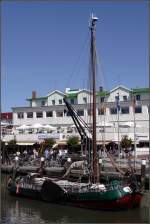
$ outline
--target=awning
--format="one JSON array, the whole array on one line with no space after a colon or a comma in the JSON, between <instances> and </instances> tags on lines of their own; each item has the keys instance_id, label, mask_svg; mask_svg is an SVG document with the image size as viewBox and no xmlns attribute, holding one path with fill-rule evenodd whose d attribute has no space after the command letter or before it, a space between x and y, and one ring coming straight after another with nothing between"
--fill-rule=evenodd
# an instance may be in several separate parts
<instances>
[{"instance_id":1,"label":"awning","mask_svg":"<svg viewBox=\"0 0 150 224\"><path fill-rule=\"evenodd\" d=\"M49 125L43 125L43 129L54 130L58 129L57 128L53 126Z\"/></svg>"},{"instance_id":2,"label":"awning","mask_svg":"<svg viewBox=\"0 0 150 224\"><path fill-rule=\"evenodd\" d=\"M134 127L134 122L122 122L124 123L119 123L119 126L122 127ZM141 127L141 125L137 124L135 124L135 127Z\"/></svg>"},{"instance_id":3,"label":"awning","mask_svg":"<svg viewBox=\"0 0 150 224\"><path fill-rule=\"evenodd\" d=\"M31 128L31 127L24 124L18 127L16 127L16 130L26 130Z\"/></svg>"},{"instance_id":4,"label":"awning","mask_svg":"<svg viewBox=\"0 0 150 224\"><path fill-rule=\"evenodd\" d=\"M15 144L20 145L32 145L36 143L34 142L35 143L31 142L18 142Z\"/></svg>"},{"instance_id":5,"label":"awning","mask_svg":"<svg viewBox=\"0 0 150 224\"><path fill-rule=\"evenodd\" d=\"M100 122L95 126L100 127L113 127L113 124L109 122L106 122L102 121Z\"/></svg>"},{"instance_id":6,"label":"awning","mask_svg":"<svg viewBox=\"0 0 150 224\"><path fill-rule=\"evenodd\" d=\"M30 128L35 129L43 128L44 126L39 123L36 123L31 126L30 127Z\"/></svg>"}]
</instances>

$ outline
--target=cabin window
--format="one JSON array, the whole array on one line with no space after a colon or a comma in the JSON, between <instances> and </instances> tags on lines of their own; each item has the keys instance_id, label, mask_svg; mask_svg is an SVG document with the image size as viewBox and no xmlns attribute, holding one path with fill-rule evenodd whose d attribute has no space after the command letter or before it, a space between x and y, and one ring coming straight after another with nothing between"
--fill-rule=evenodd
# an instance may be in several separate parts
<instances>
[{"instance_id":1,"label":"cabin window","mask_svg":"<svg viewBox=\"0 0 150 224\"><path fill-rule=\"evenodd\" d=\"M125 96L127 95L123 96L123 101L127 101L127 96Z\"/></svg>"},{"instance_id":2,"label":"cabin window","mask_svg":"<svg viewBox=\"0 0 150 224\"><path fill-rule=\"evenodd\" d=\"M45 101L41 101L41 106L45 106Z\"/></svg>"},{"instance_id":3,"label":"cabin window","mask_svg":"<svg viewBox=\"0 0 150 224\"><path fill-rule=\"evenodd\" d=\"M38 118L42 118L43 117L43 113L41 112L36 112L36 117Z\"/></svg>"},{"instance_id":4,"label":"cabin window","mask_svg":"<svg viewBox=\"0 0 150 224\"><path fill-rule=\"evenodd\" d=\"M138 101L142 100L141 99L140 95L136 95L136 100Z\"/></svg>"},{"instance_id":5,"label":"cabin window","mask_svg":"<svg viewBox=\"0 0 150 224\"><path fill-rule=\"evenodd\" d=\"M140 106L136 106L135 109L135 113L142 113L142 107Z\"/></svg>"},{"instance_id":6,"label":"cabin window","mask_svg":"<svg viewBox=\"0 0 150 224\"><path fill-rule=\"evenodd\" d=\"M83 101L86 105L87 101L87 97L83 97Z\"/></svg>"},{"instance_id":7,"label":"cabin window","mask_svg":"<svg viewBox=\"0 0 150 224\"><path fill-rule=\"evenodd\" d=\"M121 109L121 113L124 114L129 114L129 107L122 107Z\"/></svg>"},{"instance_id":8,"label":"cabin window","mask_svg":"<svg viewBox=\"0 0 150 224\"><path fill-rule=\"evenodd\" d=\"M63 111L56 111L56 117L63 117Z\"/></svg>"},{"instance_id":9,"label":"cabin window","mask_svg":"<svg viewBox=\"0 0 150 224\"><path fill-rule=\"evenodd\" d=\"M59 104L62 104L62 99L59 99Z\"/></svg>"},{"instance_id":10,"label":"cabin window","mask_svg":"<svg viewBox=\"0 0 150 224\"><path fill-rule=\"evenodd\" d=\"M84 116L84 110L77 110L77 115L80 116Z\"/></svg>"},{"instance_id":11,"label":"cabin window","mask_svg":"<svg viewBox=\"0 0 150 224\"><path fill-rule=\"evenodd\" d=\"M19 119L23 119L24 117L24 113L22 112L20 112L17 114L18 118Z\"/></svg>"},{"instance_id":12,"label":"cabin window","mask_svg":"<svg viewBox=\"0 0 150 224\"><path fill-rule=\"evenodd\" d=\"M113 114L117 114L117 108L110 108L110 113Z\"/></svg>"},{"instance_id":13,"label":"cabin window","mask_svg":"<svg viewBox=\"0 0 150 224\"><path fill-rule=\"evenodd\" d=\"M47 111L46 113L46 117L53 117L53 111Z\"/></svg>"},{"instance_id":14,"label":"cabin window","mask_svg":"<svg viewBox=\"0 0 150 224\"><path fill-rule=\"evenodd\" d=\"M27 112L27 118L33 118L33 112Z\"/></svg>"},{"instance_id":15,"label":"cabin window","mask_svg":"<svg viewBox=\"0 0 150 224\"><path fill-rule=\"evenodd\" d=\"M55 100L52 100L52 105L55 105Z\"/></svg>"}]
</instances>

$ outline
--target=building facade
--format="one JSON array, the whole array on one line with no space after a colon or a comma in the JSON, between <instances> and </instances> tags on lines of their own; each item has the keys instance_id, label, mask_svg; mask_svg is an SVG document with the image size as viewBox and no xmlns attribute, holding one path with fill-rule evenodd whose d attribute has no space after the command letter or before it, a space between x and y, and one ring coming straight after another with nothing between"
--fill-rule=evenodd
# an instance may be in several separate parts
<instances>
[{"instance_id":1,"label":"building facade","mask_svg":"<svg viewBox=\"0 0 150 224\"><path fill-rule=\"evenodd\" d=\"M108 142L112 141L119 142L124 135L128 135L138 145L143 144L143 147L148 146L149 138L149 95L150 91L149 88L143 88L129 89L124 86L120 85L115 88L109 91L104 90L101 86L96 95L97 106L96 110L97 122L97 138L98 142L102 143L104 141ZM43 97L37 97L35 90L32 93L32 97L27 99L29 103L28 107L12 107L13 117L13 123L14 127L17 127L23 125L31 126L35 124L47 125L51 125L59 129L67 130L66 133L70 133L75 134L73 128L74 124L70 115L63 100L64 96L76 110L78 115L82 117L88 124L90 124L91 118L91 110L90 106L91 98L91 94L89 90L83 89L79 89L71 90L70 88L66 88L65 92L63 92L56 90ZM20 133L15 132L16 135ZM69 136L68 136L63 138L65 139Z\"/></svg>"}]
</instances>

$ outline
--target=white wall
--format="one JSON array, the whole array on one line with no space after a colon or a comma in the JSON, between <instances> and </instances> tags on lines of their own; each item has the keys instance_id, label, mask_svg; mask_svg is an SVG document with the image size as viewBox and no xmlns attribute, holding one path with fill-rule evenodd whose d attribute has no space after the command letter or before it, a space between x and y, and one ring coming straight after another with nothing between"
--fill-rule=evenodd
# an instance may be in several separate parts
<instances>
[{"instance_id":1,"label":"white wall","mask_svg":"<svg viewBox=\"0 0 150 224\"><path fill-rule=\"evenodd\" d=\"M90 103L90 93L88 93L88 92L83 90L83 91L78 93L78 104L85 104L84 100L83 99L85 96L87 99L87 103Z\"/></svg>"},{"instance_id":2,"label":"white wall","mask_svg":"<svg viewBox=\"0 0 150 224\"><path fill-rule=\"evenodd\" d=\"M111 92L107 99L109 103L110 102L115 102L116 101L115 96L118 96L118 92L119 93L119 97L120 101L123 101L123 96L127 95L125 96L127 96L127 101L130 97L130 92L128 90L124 89L121 87L119 87L119 88Z\"/></svg>"},{"instance_id":3,"label":"white wall","mask_svg":"<svg viewBox=\"0 0 150 224\"><path fill-rule=\"evenodd\" d=\"M62 100L62 105L65 105L64 104L63 100L64 96L63 94L62 96L62 94L58 92L54 92L54 93L48 96L48 106L54 105L52 104L52 100L55 100L55 105L60 105L61 105L61 104L59 104L59 100L61 99Z\"/></svg>"}]
</instances>

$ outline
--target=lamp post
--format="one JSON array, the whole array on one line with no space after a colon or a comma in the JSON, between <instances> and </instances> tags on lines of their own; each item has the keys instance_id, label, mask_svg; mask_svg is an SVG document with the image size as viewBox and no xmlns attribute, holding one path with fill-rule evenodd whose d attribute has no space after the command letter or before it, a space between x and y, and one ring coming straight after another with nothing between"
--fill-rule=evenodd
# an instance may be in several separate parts
<instances>
[{"instance_id":1,"label":"lamp post","mask_svg":"<svg viewBox=\"0 0 150 224\"><path fill-rule=\"evenodd\" d=\"M141 165L141 184L144 190L145 185L145 181L146 171L146 160L142 160Z\"/></svg>"},{"instance_id":2,"label":"lamp post","mask_svg":"<svg viewBox=\"0 0 150 224\"><path fill-rule=\"evenodd\" d=\"M15 156L15 162L13 168L13 176L12 174L13 178L12 177L13 181L16 177L17 170L18 166L19 157L17 156Z\"/></svg>"},{"instance_id":3,"label":"lamp post","mask_svg":"<svg viewBox=\"0 0 150 224\"><path fill-rule=\"evenodd\" d=\"M15 156L15 167L16 169L18 165L19 157L17 156Z\"/></svg>"},{"instance_id":4,"label":"lamp post","mask_svg":"<svg viewBox=\"0 0 150 224\"><path fill-rule=\"evenodd\" d=\"M98 178L100 182L100 176L102 169L102 159L100 158L98 162L98 172L99 176L98 174L99 177Z\"/></svg>"},{"instance_id":5,"label":"lamp post","mask_svg":"<svg viewBox=\"0 0 150 224\"><path fill-rule=\"evenodd\" d=\"M44 163L45 159L46 158L42 157L40 159L40 169L39 167L37 171L40 176L43 177L44 173Z\"/></svg>"},{"instance_id":6,"label":"lamp post","mask_svg":"<svg viewBox=\"0 0 150 224\"><path fill-rule=\"evenodd\" d=\"M43 168L45 159L44 157L41 157L40 161L41 159L41 168Z\"/></svg>"},{"instance_id":7,"label":"lamp post","mask_svg":"<svg viewBox=\"0 0 150 224\"><path fill-rule=\"evenodd\" d=\"M5 138L3 136L2 140L4 144L4 146L2 148L2 164L4 164L6 160L5 157L5 151L4 153L5 147Z\"/></svg>"}]
</instances>

